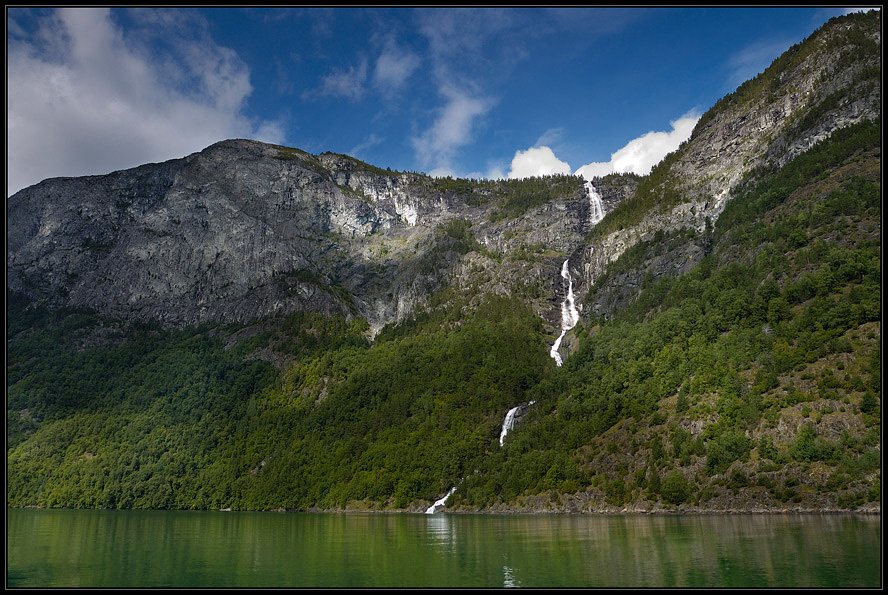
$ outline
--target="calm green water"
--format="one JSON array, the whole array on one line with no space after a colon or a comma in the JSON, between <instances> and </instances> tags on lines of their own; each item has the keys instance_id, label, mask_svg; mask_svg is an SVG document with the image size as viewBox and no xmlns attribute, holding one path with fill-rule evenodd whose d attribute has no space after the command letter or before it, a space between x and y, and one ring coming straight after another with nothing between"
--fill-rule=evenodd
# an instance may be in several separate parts
<instances>
[{"instance_id":1,"label":"calm green water","mask_svg":"<svg viewBox=\"0 0 888 595\"><path fill-rule=\"evenodd\" d=\"M8 510L8 586L256 586L379 587L486 586L490 587L721 586L880 586L881 533L880 516L811 515L697 516L542 516L323 514L157 511Z\"/></svg>"}]
</instances>

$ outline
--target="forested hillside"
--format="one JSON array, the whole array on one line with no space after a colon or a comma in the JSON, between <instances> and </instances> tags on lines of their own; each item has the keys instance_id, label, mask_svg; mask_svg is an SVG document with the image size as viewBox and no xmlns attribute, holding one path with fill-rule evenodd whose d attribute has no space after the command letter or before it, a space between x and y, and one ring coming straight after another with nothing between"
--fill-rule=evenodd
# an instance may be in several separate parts
<instances>
[{"instance_id":1,"label":"forested hillside","mask_svg":"<svg viewBox=\"0 0 888 595\"><path fill-rule=\"evenodd\" d=\"M880 13L872 12L834 19L706 113L689 140L646 176L544 177L496 182L442 178L383 170L344 155L320 154L249 141L224 141L186 158L96 177L47 180L10 197L7 309L7 501L9 506L285 510L423 510L454 488L447 511L878 510L881 497L881 174Z\"/></svg>"},{"instance_id":2,"label":"forested hillside","mask_svg":"<svg viewBox=\"0 0 888 595\"><path fill-rule=\"evenodd\" d=\"M649 282L633 306L608 322L590 320L581 328L579 349L560 370L548 358L540 321L516 299L492 297L468 313L459 294L443 290L429 314L384 330L371 346L360 324L318 315L295 315L243 331L233 326L208 326L178 331L108 322L86 313L30 310L19 300L11 300L9 355L9 504L51 506L288 509L357 507L419 509L456 484L452 504L461 508L595 509L632 504L642 507L688 504L705 508L853 507L880 500L880 123L846 128L780 170L756 173L711 229L712 252L689 275ZM497 439L505 410L532 400L537 401L500 449ZM250 355L265 350L286 354L289 363L280 370Z\"/></svg>"}]
</instances>

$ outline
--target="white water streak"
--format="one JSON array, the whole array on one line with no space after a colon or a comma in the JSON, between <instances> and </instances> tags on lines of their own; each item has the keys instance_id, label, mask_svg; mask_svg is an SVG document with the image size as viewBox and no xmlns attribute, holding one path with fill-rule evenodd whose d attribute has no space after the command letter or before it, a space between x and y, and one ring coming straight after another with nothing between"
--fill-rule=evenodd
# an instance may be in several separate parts
<instances>
[{"instance_id":1,"label":"white water streak","mask_svg":"<svg viewBox=\"0 0 888 595\"><path fill-rule=\"evenodd\" d=\"M515 417L520 406L520 405L509 410L507 413L503 423L499 440L499 444L502 448L504 444L504 440L509 431L513 429L516 423ZM535 404L536 400L531 400L526 406L529 407Z\"/></svg>"},{"instance_id":2,"label":"white water streak","mask_svg":"<svg viewBox=\"0 0 888 595\"><path fill-rule=\"evenodd\" d=\"M579 314L575 305L575 301L572 288L572 279L568 267L569 259L564 261L561 273L562 278L568 280L568 291L567 296L562 305L562 329L569 330L575 326L579 319Z\"/></svg>"},{"instance_id":3,"label":"white water streak","mask_svg":"<svg viewBox=\"0 0 888 595\"><path fill-rule=\"evenodd\" d=\"M562 303L562 318L561 325L562 331L558 338L552 346L550 350L550 355L555 361L557 366L562 366L563 362L559 352L560 345L567 331L573 328L579 320L579 313L576 308L572 285L572 278L569 271L569 259L564 261L561 272L561 277L568 282L568 289L567 296Z\"/></svg>"},{"instance_id":4,"label":"white water streak","mask_svg":"<svg viewBox=\"0 0 888 595\"><path fill-rule=\"evenodd\" d=\"M458 488L453 487L448 493L438 500L431 506L425 511L425 514L435 514L439 510L444 508L447 500L456 490Z\"/></svg>"},{"instance_id":5,"label":"white water streak","mask_svg":"<svg viewBox=\"0 0 888 595\"><path fill-rule=\"evenodd\" d=\"M504 443L504 440L508 432L514 427L515 423L515 416L520 406L516 406L508 411L503 422L501 432L499 439L499 445L502 447Z\"/></svg>"},{"instance_id":6,"label":"white water streak","mask_svg":"<svg viewBox=\"0 0 888 595\"><path fill-rule=\"evenodd\" d=\"M559 336L553 344L550 350L550 355L555 361L557 366L560 367L563 365L563 361L560 355L559 351L560 345L567 331L568 330L563 330Z\"/></svg>"},{"instance_id":7,"label":"white water streak","mask_svg":"<svg viewBox=\"0 0 888 595\"><path fill-rule=\"evenodd\" d=\"M564 262L561 272L561 276L568 281L568 290L566 299L562 303L562 314L561 333L550 349L550 355L555 361L558 368L564 364L559 351L561 343L567 332L577 324L579 317L572 288L572 279L568 267L569 259ZM590 181L586 181L585 185L589 199L589 220L590 226L594 226L604 218L605 214L604 206L600 196Z\"/></svg>"},{"instance_id":8,"label":"white water streak","mask_svg":"<svg viewBox=\"0 0 888 595\"><path fill-rule=\"evenodd\" d=\"M590 181L586 181L585 184L587 189L587 193L589 197L590 208L589 219L590 226L594 226L604 218L605 214L604 207L600 196Z\"/></svg>"}]
</instances>

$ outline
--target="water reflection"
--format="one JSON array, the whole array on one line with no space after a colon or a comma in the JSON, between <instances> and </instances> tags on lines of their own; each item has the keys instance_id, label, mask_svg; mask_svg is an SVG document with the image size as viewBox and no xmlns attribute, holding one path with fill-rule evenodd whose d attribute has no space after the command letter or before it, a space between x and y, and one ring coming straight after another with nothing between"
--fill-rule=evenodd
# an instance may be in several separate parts
<instances>
[{"instance_id":1,"label":"water reflection","mask_svg":"<svg viewBox=\"0 0 888 595\"><path fill-rule=\"evenodd\" d=\"M450 516L445 514L427 515L427 531L431 542L442 545L455 546L455 531L450 519Z\"/></svg>"},{"instance_id":2,"label":"water reflection","mask_svg":"<svg viewBox=\"0 0 888 595\"><path fill-rule=\"evenodd\" d=\"M503 565L503 587L512 588L522 586L514 579L512 570L510 567Z\"/></svg>"},{"instance_id":3,"label":"water reflection","mask_svg":"<svg viewBox=\"0 0 888 595\"><path fill-rule=\"evenodd\" d=\"M879 516L809 515L665 516L541 516L304 514L123 511L8 510L8 586L196 586L433 587L437 586L520 587L864 587L880 586L881 526Z\"/></svg>"}]
</instances>

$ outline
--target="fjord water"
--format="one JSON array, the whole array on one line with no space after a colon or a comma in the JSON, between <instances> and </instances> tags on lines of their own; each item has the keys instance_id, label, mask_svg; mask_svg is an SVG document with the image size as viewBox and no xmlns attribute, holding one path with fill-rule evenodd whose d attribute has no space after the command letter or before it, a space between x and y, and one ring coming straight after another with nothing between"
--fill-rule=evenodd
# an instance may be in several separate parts
<instances>
[{"instance_id":1,"label":"fjord water","mask_svg":"<svg viewBox=\"0 0 888 595\"><path fill-rule=\"evenodd\" d=\"M880 585L881 526L879 516L823 515L585 516L573 515L501 516L497 515L343 514L159 511L28 510L8 510L8 557L7 586L152 587L172 586L339 587L418 587L449 586L513 587L698 586L871 587Z\"/></svg>"}]
</instances>

